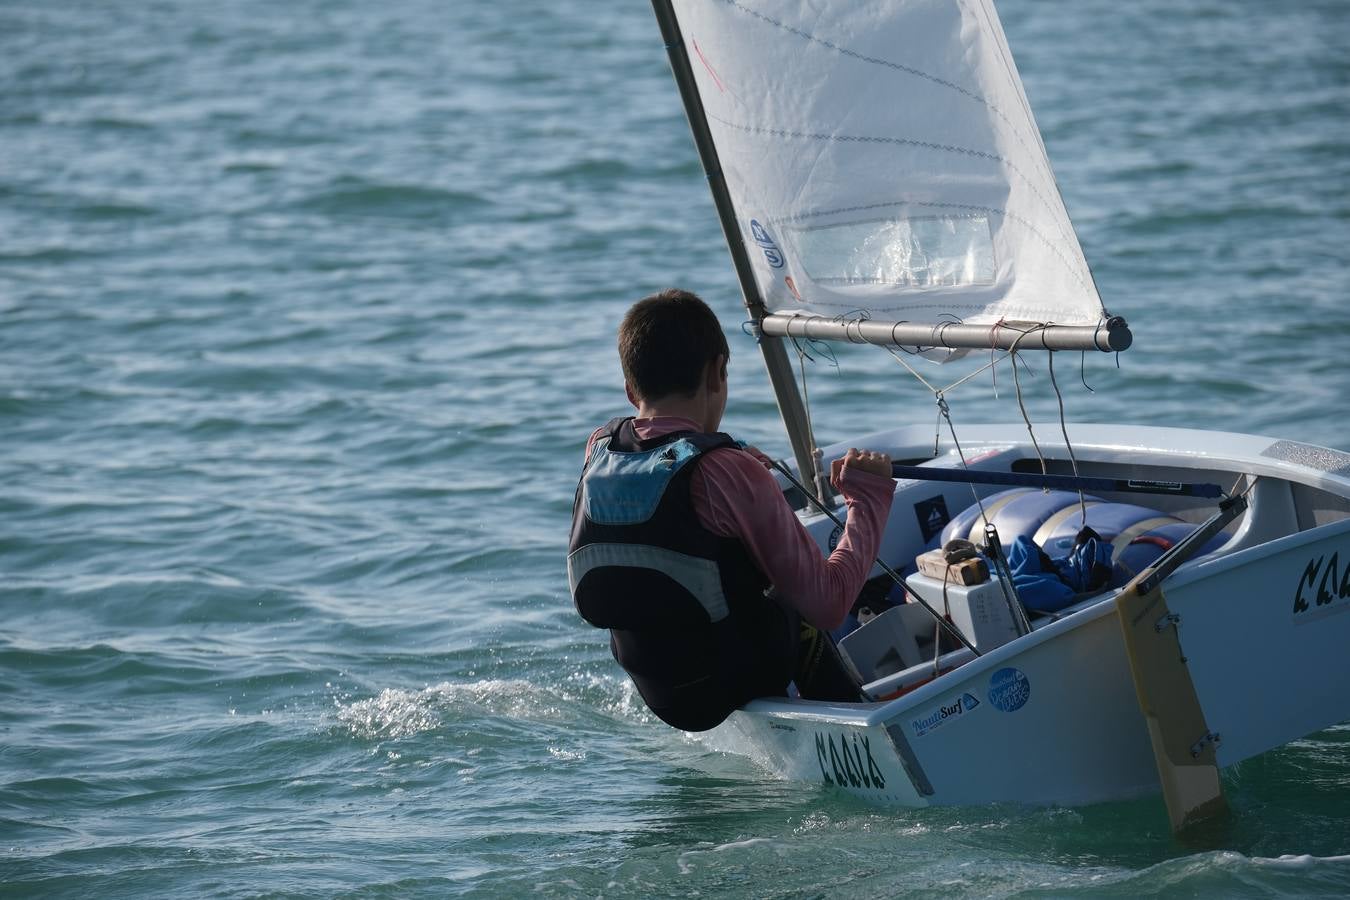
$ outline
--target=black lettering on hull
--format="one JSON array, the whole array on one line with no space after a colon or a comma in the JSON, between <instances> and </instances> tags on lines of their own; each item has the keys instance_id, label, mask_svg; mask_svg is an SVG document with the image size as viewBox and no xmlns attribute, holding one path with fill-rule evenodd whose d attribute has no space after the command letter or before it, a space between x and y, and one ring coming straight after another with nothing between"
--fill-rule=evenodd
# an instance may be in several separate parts
<instances>
[{"instance_id":1,"label":"black lettering on hull","mask_svg":"<svg viewBox=\"0 0 1350 900\"><path fill-rule=\"evenodd\" d=\"M1306 612L1315 606L1320 608L1350 598L1350 561L1343 566L1339 559L1339 551L1333 551L1329 558L1325 555L1308 560L1296 587L1293 604L1293 613L1297 615Z\"/></svg>"},{"instance_id":2,"label":"black lettering on hull","mask_svg":"<svg viewBox=\"0 0 1350 900\"><path fill-rule=\"evenodd\" d=\"M824 784L845 787L866 787L880 789L885 787L885 778L871 751L870 736L855 733L850 737L816 732L815 749L817 761Z\"/></svg>"},{"instance_id":3,"label":"black lettering on hull","mask_svg":"<svg viewBox=\"0 0 1350 900\"><path fill-rule=\"evenodd\" d=\"M830 773L826 769L826 736L818 732L815 736L815 746L817 758L823 781L827 785L834 785L835 781L831 777Z\"/></svg>"},{"instance_id":4,"label":"black lettering on hull","mask_svg":"<svg viewBox=\"0 0 1350 900\"><path fill-rule=\"evenodd\" d=\"M1329 604L1338 598L1339 589L1337 584L1339 572L1338 559L1338 553L1333 553L1324 570L1318 588L1316 604L1322 606ZM1327 590L1330 583L1331 590Z\"/></svg>"}]
</instances>

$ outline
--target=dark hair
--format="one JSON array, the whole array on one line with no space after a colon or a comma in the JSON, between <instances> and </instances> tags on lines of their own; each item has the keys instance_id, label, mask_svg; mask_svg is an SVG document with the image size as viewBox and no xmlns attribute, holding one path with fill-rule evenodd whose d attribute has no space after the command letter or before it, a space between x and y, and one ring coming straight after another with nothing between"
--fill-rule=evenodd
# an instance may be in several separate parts
<instances>
[{"instance_id":1,"label":"dark hair","mask_svg":"<svg viewBox=\"0 0 1350 900\"><path fill-rule=\"evenodd\" d=\"M719 356L729 357L728 345L714 312L696 294L678 289L668 289L639 300L626 314L619 328L618 347L624 377L638 397L644 400L656 400L671 394L691 395L698 389L707 366Z\"/></svg>"}]
</instances>

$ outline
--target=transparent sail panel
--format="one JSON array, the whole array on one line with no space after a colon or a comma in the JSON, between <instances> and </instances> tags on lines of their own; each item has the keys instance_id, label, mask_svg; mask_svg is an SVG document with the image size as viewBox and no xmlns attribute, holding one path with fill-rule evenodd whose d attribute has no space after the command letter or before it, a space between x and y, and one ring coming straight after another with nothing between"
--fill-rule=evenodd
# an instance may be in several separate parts
<instances>
[{"instance_id":1,"label":"transparent sail panel","mask_svg":"<svg viewBox=\"0 0 1350 900\"><path fill-rule=\"evenodd\" d=\"M817 284L838 285L891 285L909 288L926 288L993 284L996 273L994 243L987 216L953 217L934 216L897 219L885 219L790 230L791 238L808 276Z\"/></svg>"}]
</instances>

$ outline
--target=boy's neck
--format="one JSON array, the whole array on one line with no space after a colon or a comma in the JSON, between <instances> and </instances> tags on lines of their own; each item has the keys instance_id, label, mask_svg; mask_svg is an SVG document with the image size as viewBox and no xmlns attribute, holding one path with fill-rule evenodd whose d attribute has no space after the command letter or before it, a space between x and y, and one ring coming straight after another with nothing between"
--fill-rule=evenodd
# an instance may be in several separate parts
<instances>
[{"instance_id":1,"label":"boy's neck","mask_svg":"<svg viewBox=\"0 0 1350 900\"><path fill-rule=\"evenodd\" d=\"M706 397L697 396L689 398L679 397L672 398L668 397L654 402L642 401L637 404L636 417L643 419L663 417L679 418L689 420L696 424L700 431L707 432L715 431L720 423L720 414L716 417L718 421L711 421L713 417L713 409Z\"/></svg>"},{"instance_id":2,"label":"boy's neck","mask_svg":"<svg viewBox=\"0 0 1350 900\"><path fill-rule=\"evenodd\" d=\"M696 423L702 432L709 433L717 431L725 410L727 395L726 358L720 355L708 364L698 387L690 394L670 394L654 399L642 398L627 381L624 389L630 402L636 409L638 418L652 418L660 416L676 417L689 419Z\"/></svg>"}]
</instances>

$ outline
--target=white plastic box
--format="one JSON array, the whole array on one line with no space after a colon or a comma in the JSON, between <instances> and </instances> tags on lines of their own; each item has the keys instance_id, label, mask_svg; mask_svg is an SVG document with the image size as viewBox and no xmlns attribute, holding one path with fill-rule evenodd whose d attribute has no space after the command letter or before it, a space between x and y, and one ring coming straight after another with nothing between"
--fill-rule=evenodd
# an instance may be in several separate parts
<instances>
[{"instance_id":1,"label":"white plastic box","mask_svg":"<svg viewBox=\"0 0 1350 900\"><path fill-rule=\"evenodd\" d=\"M846 661L853 666L862 683L868 683L919 664L922 660L919 643L926 640L930 647L934 624L931 615L917 604L903 604L887 610L841 639L838 645Z\"/></svg>"},{"instance_id":2,"label":"white plastic box","mask_svg":"<svg viewBox=\"0 0 1350 900\"><path fill-rule=\"evenodd\" d=\"M1019 637L1018 630L1001 582L996 576L983 583L972 585L946 584L946 608L953 623L981 654ZM939 612L944 612L943 582L921 574L913 574L906 579L906 586Z\"/></svg>"}]
</instances>

